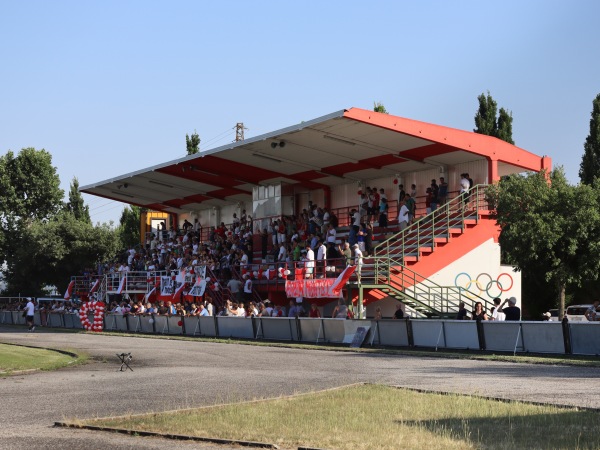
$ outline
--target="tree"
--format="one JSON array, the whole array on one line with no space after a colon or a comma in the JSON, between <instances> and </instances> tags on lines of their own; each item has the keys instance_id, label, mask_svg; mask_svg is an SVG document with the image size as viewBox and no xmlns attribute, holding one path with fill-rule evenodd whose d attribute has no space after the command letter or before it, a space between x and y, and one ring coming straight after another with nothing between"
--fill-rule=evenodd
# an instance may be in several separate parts
<instances>
[{"instance_id":1,"label":"tree","mask_svg":"<svg viewBox=\"0 0 600 450\"><path fill-rule=\"evenodd\" d=\"M60 188L60 181L55 167L52 166L52 156L44 150L36 150L32 148L24 148L16 157L11 150L0 158L0 214L4 220L8 220L12 226L22 220L46 219L57 213L62 205L63 192Z\"/></svg>"},{"instance_id":2,"label":"tree","mask_svg":"<svg viewBox=\"0 0 600 450\"><path fill-rule=\"evenodd\" d=\"M91 220L89 212L89 208L86 204L85 206L83 198L79 190L79 184L78 179L74 177L70 187L69 196L69 201L65 206L66 210L71 212L77 220L81 220L88 223L91 223Z\"/></svg>"},{"instance_id":3,"label":"tree","mask_svg":"<svg viewBox=\"0 0 600 450\"><path fill-rule=\"evenodd\" d=\"M44 150L25 148L16 156L10 151L0 159L0 247L5 265L4 278L7 283L6 294L41 295L46 285L55 286L62 290L67 286L70 276L77 274L84 268L92 266L99 260L104 260L115 255L118 242L113 229L108 225L92 226L88 210L78 192L78 180L74 179L70 190L68 203L63 203L64 192L59 188L60 182L50 154Z\"/></svg>"},{"instance_id":4,"label":"tree","mask_svg":"<svg viewBox=\"0 0 600 450\"><path fill-rule=\"evenodd\" d=\"M509 143L515 145L512 136L512 113L501 107L498 117L497 108L497 104L488 90L487 96L483 93L478 97L479 107L477 112L474 118L476 127L473 131L477 133L496 137Z\"/></svg>"},{"instance_id":5,"label":"tree","mask_svg":"<svg viewBox=\"0 0 600 450\"><path fill-rule=\"evenodd\" d=\"M142 208L134 205L130 205L123 210L120 220L119 233L121 244L123 248L129 248L140 244L141 240L140 232L141 226L141 213L145 210Z\"/></svg>"},{"instance_id":6,"label":"tree","mask_svg":"<svg viewBox=\"0 0 600 450\"><path fill-rule=\"evenodd\" d=\"M384 113L385 114L389 114L384 105L380 102L374 102L374 109L373 107L374 112Z\"/></svg>"},{"instance_id":7,"label":"tree","mask_svg":"<svg viewBox=\"0 0 600 450\"><path fill-rule=\"evenodd\" d=\"M476 128L474 132L481 134L492 136L496 136L497 132L497 103L492 99L489 90L486 97L483 93L478 97L479 107L474 119L475 120Z\"/></svg>"},{"instance_id":8,"label":"tree","mask_svg":"<svg viewBox=\"0 0 600 450\"><path fill-rule=\"evenodd\" d=\"M501 182L488 187L486 194L493 209L493 213L501 230L499 242L510 264L516 265L517 270L526 270L530 273L543 273L546 282L552 283L558 296L558 301L561 319L564 313L566 290L568 286L580 286L584 281L597 279L600 271L600 185L584 185L570 186L561 167L549 174L545 172L523 175L512 175L501 180Z\"/></svg>"},{"instance_id":9,"label":"tree","mask_svg":"<svg viewBox=\"0 0 600 450\"><path fill-rule=\"evenodd\" d=\"M14 267L19 269L11 271L7 274L8 294L26 293L28 295L42 295L45 286L56 286L61 293L66 289L71 276L79 274L84 268L94 267L97 262L114 258L117 254L119 242L115 235L116 231L106 224L94 226L85 220L79 220L69 211L65 210L47 221L35 220L23 231L23 241L28 244L18 246L12 259Z\"/></svg>"},{"instance_id":10,"label":"tree","mask_svg":"<svg viewBox=\"0 0 600 450\"><path fill-rule=\"evenodd\" d=\"M584 146L584 152L580 166L579 176L582 183L591 184L596 177L600 177L600 94L598 94L594 100L591 114L589 135L587 137Z\"/></svg>"},{"instance_id":11,"label":"tree","mask_svg":"<svg viewBox=\"0 0 600 450\"><path fill-rule=\"evenodd\" d=\"M500 108L499 113L497 124L497 133L496 137L502 140L514 145L514 141L512 138L512 124L513 120L512 113L507 111L503 108Z\"/></svg>"},{"instance_id":12,"label":"tree","mask_svg":"<svg viewBox=\"0 0 600 450\"><path fill-rule=\"evenodd\" d=\"M199 146L201 141L198 134L197 133L195 129L193 133L190 138L190 136L186 134L186 147L187 153L188 155L197 154L199 151Z\"/></svg>"},{"instance_id":13,"label":"tree","mask_svg":"<svg viewBox=\"0 0 600 450\"><path fill-rule=\"evenodd\" d=\"M12 280L23 268L19 265L15 255L22 247L31 245L24 238L25 232L32 223L36 221L45 222L59 212L63 205L62 201L64 193L60 188L60 181L52 162L51 154L42 149L24 148L16 156L11 150L0 158L0 258L5 264L3 274L10 290ZM36 261L28 260L27 265L36 264Z\"/></svg>"}]
</instances>

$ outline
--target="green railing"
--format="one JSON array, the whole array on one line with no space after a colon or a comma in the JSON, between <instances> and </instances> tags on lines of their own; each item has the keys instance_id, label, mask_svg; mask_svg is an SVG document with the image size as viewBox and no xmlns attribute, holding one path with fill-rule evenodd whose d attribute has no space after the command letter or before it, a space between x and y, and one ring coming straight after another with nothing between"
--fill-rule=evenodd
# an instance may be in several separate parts
<instances>
[{"instance_id":1,"label":"green railing","mask_svg":"<svg viewBox=\"0 0 600 450\"><path fill-rule=\"evenodd\" d=\"M451 228L463 228L467 219L479 220L479 210L488 208L485 198L485 191L486 185L476 185L470 190L466 201L464 196L460 195L450 200L445 204L440 206L433 212L422 217L409 226L380 243L374 249L374 255L389 255L393 252L399 255L403 262L407 256L420 257L420 249L429 249L435 251L435 240L439 238L448 238Z\"/></svg>"},{"instance_id":2,"label":"green railing","mask_svg":"<svg viewBox=\"0 0 600 450\"><path fill-rule=\"evenodd\" d=\"M441 286L407 267L405 263L407 257L414 257L418 260L424 251L435 252L437 239L448 241L453 229L465 230L467 220L479 221L480 210L489 209L485 197L485 185L477 185L472 188L468 197L459 195L429 214L420 219L375 247L372 267L373 273L366 272L362 277L359 295L362 301L362 290L366 288L374 288L384 292L388 291L403 299L409 306L425 315L446 317L455 313L461 301L472 308L477 301L481 301L486 309L492 306L492 302L464 288L453 286Z\"/></svg>"}]
</instances>

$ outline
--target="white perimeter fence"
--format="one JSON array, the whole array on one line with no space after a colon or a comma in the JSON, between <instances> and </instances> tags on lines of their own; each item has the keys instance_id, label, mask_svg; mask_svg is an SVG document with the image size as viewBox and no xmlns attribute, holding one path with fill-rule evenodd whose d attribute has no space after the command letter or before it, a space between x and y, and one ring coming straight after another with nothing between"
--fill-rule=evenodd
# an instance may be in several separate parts
<instances>
[{"instance_id":1,"label":"white perimeter fence","mask_svg":"<svg viewBox=\"0 0 600 450\"><path fill-rule=\"evenodd\" d=\"M349 344L354 340L359 328L365 333L362 345L480 350L519 353L536 353L600 355L600 323L521 322L489 322L420 319L402 320L361 320L294 318L245 318L212 316L192 317L148 315L125 315L107 314L104 318L104 330L137 333L289 341L330 344ZM35 312L35 325L44 327L82 329L78 314ZM0 324L25 324L25 319L19 311L0 311Z\"/></svg>"}]
</instances>

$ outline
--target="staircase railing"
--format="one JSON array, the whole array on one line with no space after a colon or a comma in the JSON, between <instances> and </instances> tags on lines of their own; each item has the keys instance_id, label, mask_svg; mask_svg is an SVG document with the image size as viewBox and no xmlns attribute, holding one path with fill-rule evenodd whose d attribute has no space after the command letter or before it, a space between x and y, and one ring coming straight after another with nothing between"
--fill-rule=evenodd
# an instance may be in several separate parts
<instances>
[{"instance_id":1,"label":"staircase railing","mask_svg":"<svg viewBox=\"0 0 600 450\"><path fill-rule=\"evenodd\" d=\"M435 239L440 238L448 238L451 228L463 228L466 219L479 220L479 210L488 208L485 199L485 185L475 185L468 194L462 194L452 199L429 214L424 216L412 224L377 245L374 249L374 254L380 256L394 254L399 256L403 262L407 256L413 256L420 259L420 249L428 248L435 252Z\"/></svg>"},{"instance_id":2,"label":"staircase railing","mask_svg":"<svg viewBox=\"0 0 600 450\"><path fill-rule=\"evenodd\" d=\"M460 301L473 308L476 302L481 302L486 309L493 306L492 302L464 288L455 286L441 286L406 266L405 261L408 256L413 256L418 260L424 250L435 251L437 238L449 240L452 228L464 230L467 220L479 221L481 209L489 209L485 197L485 185L477 185L472 188L469 194L458 196L376 246L374 250L372 280L363 276L362 283L384 291L388 289L419 307L425 315L434 315L447 316L457 311Z\"/></svg>"},{"instance_id":3,"label":"staircase railing","mask_svg":"<svg viewBox=\"0 0 600 450\"><path fill-rule=\"evenodd\" d=\"M98 289L96 298L107 303L108 303L107 290L108 289L107 284L107 277L103 275L100 279L100 284Z\"/></svg>"},{"instance_id":4,"label":"staircase railing","mask_svg":"<svg viewBox=\"0 0 600 450\"><path fill-rule=\"evenodd\" d=\"M413 302L433 314L446 317L456 312L461 301L468 307L474 308L475 302L481 302L486 309L493 306L493 302L468 289L458 286L443 286L438 284L408 267L396 262L391 258L381 257L375 257L373 264L374 269L372 282L374 286L378 286L378 289L391 289L406 299ZM369 282L369 279L363 281Z\"/></svg>"}]
</instances>

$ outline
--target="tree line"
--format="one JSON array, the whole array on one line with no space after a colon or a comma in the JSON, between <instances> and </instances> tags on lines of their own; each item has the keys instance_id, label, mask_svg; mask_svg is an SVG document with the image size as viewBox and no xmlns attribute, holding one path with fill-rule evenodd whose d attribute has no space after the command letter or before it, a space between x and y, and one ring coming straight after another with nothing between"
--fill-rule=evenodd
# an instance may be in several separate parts
<instances>
[{"instance_id":1,"label":"tree line","mask_svg":"<svg viewBox=\"0 0 600 450\"><path fill-rule=\"evenodd\" d=\"M45 288L54 286L63 292L72 275L80 274L85 269L95 270L98 263L116 258L124 247L139 242L139 213L134 227L125 220L136 209L129 207L124 210L120 226L114 227L111 223L92 224L89 209L79 191L79 184L77 178L72 179L67 201L63 201L64 192L60 187L60 180L49 152L32 148L24 148L17 155L10 151L0 158L0 255L3 262L1 271L6 287L2 295L32 295L37 296L47 294ZM131 236L131 229L138 229L137 236Z\"/></svg>"}]
</instances>

